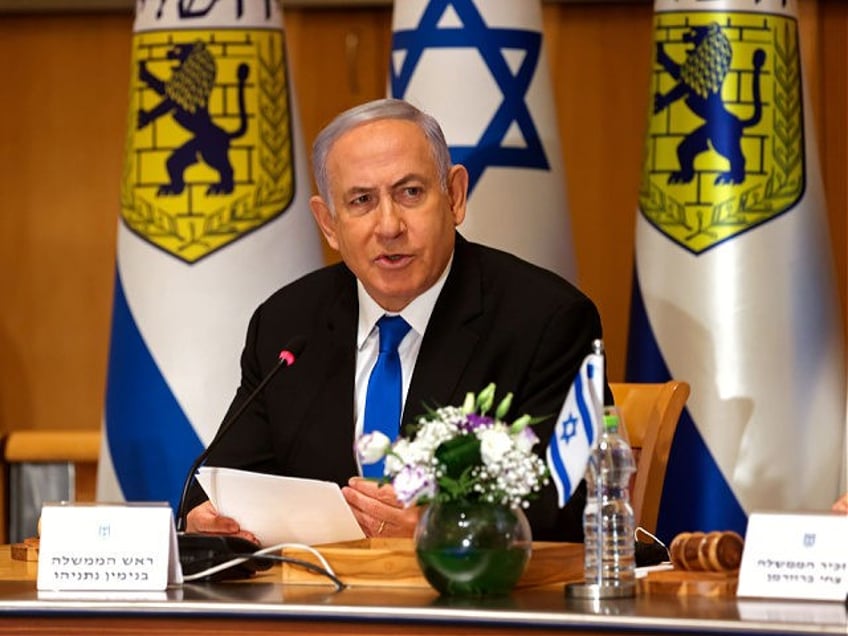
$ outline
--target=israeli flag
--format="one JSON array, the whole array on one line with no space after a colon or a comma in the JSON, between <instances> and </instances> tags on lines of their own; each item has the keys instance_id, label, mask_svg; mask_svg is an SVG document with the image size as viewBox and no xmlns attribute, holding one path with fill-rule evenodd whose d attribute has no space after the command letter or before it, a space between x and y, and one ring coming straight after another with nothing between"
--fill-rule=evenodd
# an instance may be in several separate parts
<instances>
[{"instance_id":1,"label":"israeli flag","mask_svg":"<svg viewBox=\"0 0 848 636\"><path fill-rule=\"evenodd\" d=\"M563 165L549 70L543 44L541 2L534 0L394 0L393 33L389 95L406 100L437 118L443 128L454 163L465 164L470 176L468 212L461 230L467 238L508 251L574 281L576 277Z\"/></svg>"},{"instance_id":2,"label":"israeli flag","mask_svg":"<svg viewBox=\"0 0 848 636\"><path fill-rule=\"evenodd\" d=\"M602 417L604 365L603 356L593 353L586 357L568 392L546 452L548 466L558 493L559 508L563 508L584 476L589 458L599 433Z\"/></svg>"},{"instance_id":3,"label":"israeli flag","mask_svg":"<svg viewBox=\"0 0 848 636\"><path fill-rule=\"evenodd\" d=\"M276 2L227 1L208 3L138 3L133 35L128 130L117 237L117 261L102 448L98 474L98 500L169 501L175 510L188 467L212 439L239 382L239 356L251 310L278 287L323 264L320 240L308 209L310 185L292 86L289 80L281 11ZM281 347L291 334L280 334Z\"/></svg>"},{"instance_id":4,"label":"israeli flag","mask_svg":"<svg viewBox=\"0 0 848 636\"><path fill-rule=\"evenodd\" d=\"M668 541L682 531L734 530L744 534L750 512L828 510L844 485L846 390L843 341L813 123L803 84L796 0L711 2L708 13L698 0L656 0L654 25L655 57L651 88L653 96L636 232L636 256L627 370L629 381L661 382L671 378L688 381L693 388L673 441L658 522L658 535Z\"/></svg>"}]
</instances>

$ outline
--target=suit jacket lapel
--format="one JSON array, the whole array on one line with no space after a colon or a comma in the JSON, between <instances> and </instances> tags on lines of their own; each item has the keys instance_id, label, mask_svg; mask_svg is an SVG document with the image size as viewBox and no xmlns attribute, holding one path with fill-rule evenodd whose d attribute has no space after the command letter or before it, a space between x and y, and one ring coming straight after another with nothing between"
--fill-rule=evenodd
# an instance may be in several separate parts
<instances>
[{"instance_id":1,"label":"suit jacket lapel","mask_svg":"<svg viewBox=\"0 0 848 636\"><path fill-rule=\"evenodd\" d=\"M474 320L481 315L483 308L480 268L467 242L457 233L454 258L450 274L433 310L416 363L406 400L402 420L405 425L424 412L424 406L445 406L454 395L456 388L480 338L480 334L475 329Z\"/></svg>"}]
</instances>

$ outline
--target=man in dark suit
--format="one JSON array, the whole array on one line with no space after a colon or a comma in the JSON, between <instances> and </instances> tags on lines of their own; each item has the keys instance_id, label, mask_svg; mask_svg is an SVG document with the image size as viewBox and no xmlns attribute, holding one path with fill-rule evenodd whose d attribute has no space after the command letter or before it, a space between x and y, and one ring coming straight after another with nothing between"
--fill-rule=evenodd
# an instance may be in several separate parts
<instances>
[{"instance_id":1,"label":"man in dark suit","mask_svg":"<svg viewBox=\"0 0 848 636\"><path fill-rule=\"evenodd\" d=\"M274 366L280 349L296 334L305 337L306 345L295 366L277 375L213 452L207 463L267 473L336 481L366 535L411 536L419 510L400 506L391 488L363 478L352 447L362 428L366 383L377 356L378 320L383 314L400 315L412 326L399 345L405 399L401 422L410 422L429 405L461 404L465 396L495 381L499 394L515 393L507 420L526 414L551 417L536 428L543 454L566 393L594 339L602 337L600 319L594 304L572 285L552 273L502 252L468 242L455 231L465 217L468 176L464 166L452 164L442 132L434 119L400 100L378 100L342 113L316 139L312 156L319 194L310 200L313 214L330 246L339 251L343 262L318 270L276 292L255 311L250 323L241 362L242 378L231 413ZM558 508L552 485L528 509L534 540L582 540L581 514L585 497L582 487L562 510ZM249 529L221 516L196 488L191 495L188 531L231 533L254 539Z\"/></svg>"}]
</instances>

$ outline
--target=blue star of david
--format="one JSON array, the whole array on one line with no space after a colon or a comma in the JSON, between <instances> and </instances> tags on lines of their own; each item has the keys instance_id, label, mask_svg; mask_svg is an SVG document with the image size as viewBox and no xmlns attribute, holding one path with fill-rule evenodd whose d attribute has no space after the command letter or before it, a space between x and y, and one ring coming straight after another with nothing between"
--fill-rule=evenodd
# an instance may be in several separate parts
<instances>
[{"instance_id":1,"label":"blue star of david","mask_svg":"<svg viewBox=\"0 0 848 636\"><path fill-rule=\"evenodd\" d=\"M562 422L563 433L561 438L567 445L571 439L576 435L578 420L573 413L569 413L568 418Z\"/></svg>"},{"instance_id":2,"label":"blue star of david","mask_svg":"<svg viewBox=\"0 0 848 636\"><path fill-rule=\"evenodd\" d=\"M391 92L394 97L403 99L425 48L477 48L502 93L503 99L476 146L449 145L452 162L464 164L469 174L469 195L487 166L548 169L549 165L541 141L525 100L526 93L536 71L541 49L542 33L516 29L488 28L472 0L432 0L426 8L415 30L394 31L392 49L408 52L398 73L391 69ZM517 125L527 145L523 148L502 147L501 143L513 122ZM438 29L437 23L449 5L453 7L464 26L460 28ZM523 50L525 55L517 74L513 74L503 54L503 49Z\"/></svg>"}]
</instances>

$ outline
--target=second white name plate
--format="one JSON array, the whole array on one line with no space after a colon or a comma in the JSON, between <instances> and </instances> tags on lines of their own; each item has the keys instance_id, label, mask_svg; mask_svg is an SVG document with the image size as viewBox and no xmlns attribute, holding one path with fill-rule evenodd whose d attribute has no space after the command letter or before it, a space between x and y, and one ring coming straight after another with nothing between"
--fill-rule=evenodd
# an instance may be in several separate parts
<instances>
[{"instance_id":1,"label":"second white name plate","mask_svg":"<svg viewBox=\"0 0 848 636\"><path fill-rule=\"evenodd\" d=\"M751 597L845 601L848 590L848 516L832 513L814 514L753 513L749 518L739 576L737 597Z\"/></svg>"}]
</instances>

